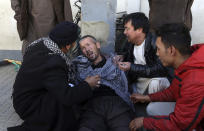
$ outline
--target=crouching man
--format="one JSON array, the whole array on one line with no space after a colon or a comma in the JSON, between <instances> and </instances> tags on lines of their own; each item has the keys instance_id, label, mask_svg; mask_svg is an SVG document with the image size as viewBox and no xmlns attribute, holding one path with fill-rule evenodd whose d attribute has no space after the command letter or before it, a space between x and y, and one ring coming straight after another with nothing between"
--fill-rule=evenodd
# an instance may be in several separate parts
<instances>
[{"instance_id":1,"label":"crouching man","mask_svg":"<svg viewBox=\"0 0 204 131\"><path fill-rule=\"evenodd\" d=\"M196 45L190 47L191 43L191 37L188 29L185 25L181 24L168 24L162 26L157 32L157 39L156 43L157 47L157 54L161 61L164 66L172 66L175 70L175 77L171 83L170 87L160 92L147 95L133 94L131 97L134 102L148 102L152 101L167 102L176 102L175 108L170 108L172 113L168 115L153 116L147 117L143 117L135 118L130 124L131 131L135 131L139 128L143 126L147 129L151 130L164 131L172 131L191 130L196 129L196 131L200 131L204 129L204 73L204 59L203 55L204 49L204 44ZM154 115L157 112L169 111L170 112L168 108L161 103L160 106L156 106L148 107L150 112L155 112Z\"/></svg>"}]
</instances>

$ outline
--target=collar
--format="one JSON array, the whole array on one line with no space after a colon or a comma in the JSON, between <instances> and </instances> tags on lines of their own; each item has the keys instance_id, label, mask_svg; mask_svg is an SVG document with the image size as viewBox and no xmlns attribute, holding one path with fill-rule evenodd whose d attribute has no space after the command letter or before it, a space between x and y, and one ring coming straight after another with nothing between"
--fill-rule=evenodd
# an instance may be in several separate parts
<instances>
[{"instance_id":1,"label":"collar","mask_svg":"<svg viewBox=\"0 0 204 131\"><path fill-rule=\"evenodd\" d=\"M100 68L104 66L106 62L106 58L102 55L102 61L101 61L96 65L93 64L91 65L93 69L98 68Z\"/></svg>"}]
</instances>

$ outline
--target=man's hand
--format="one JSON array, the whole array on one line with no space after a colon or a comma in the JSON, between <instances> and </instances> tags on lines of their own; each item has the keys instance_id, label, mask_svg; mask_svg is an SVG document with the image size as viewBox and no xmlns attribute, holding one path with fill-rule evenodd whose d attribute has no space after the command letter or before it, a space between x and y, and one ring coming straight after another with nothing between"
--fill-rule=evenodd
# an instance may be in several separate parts
<instances>
[{"instance_id":1,"label":"man's hand","mask_svg":"<svg viewBox=\"0 0 204 131\"><path fill-rule=\"evenodd\" d=\"M117 66L118 64L118 62L122 62L124 60L124 56L122 55L117 55L113 57L113 61Z\"/></svg>"},{"instance_id":2,"label":"man's hand","mask_svg":"<svg viewBox=\"0 0 204 131\"><path fill-rule=\"evenodd\" d=\"M131 63L129 62L118 62L118 65L121 70L126 71L130 70Z\"/></svg>"},{"instance_id":3,"label":"man's hand","mask_svg":"<svg viewBox=\"0 0 204 131\"><path fill-rule=\"evenodd\" d=\"M100 85L100 76L98 75L94 76L88 76L85 80L92 88L93 90L95 87L99 87Z\"/></svg>"},{"instance_id":4,"label":"man's hand","mask_svg":"<svg viewBox=\"0 0 204 131\"><path fill-rule=\"evenodd\" d=\"M149 96L147 95L143 95L135 93L136 94L132 94L130 97L133 103L142 102L140 103L149 102L151 101Z\"/></svg>"},{"instance_id":5,"label":"man's hand","mask_svg":"<svg viewBox=\"0 0 204 131\"><path fill-rule=\"evenodd\" d=\"M143 126L143 121L144 117L139 117L137 118L136 118L130 122L129 127L131 131L135 131Z\"/></svg>"}]
</instances>

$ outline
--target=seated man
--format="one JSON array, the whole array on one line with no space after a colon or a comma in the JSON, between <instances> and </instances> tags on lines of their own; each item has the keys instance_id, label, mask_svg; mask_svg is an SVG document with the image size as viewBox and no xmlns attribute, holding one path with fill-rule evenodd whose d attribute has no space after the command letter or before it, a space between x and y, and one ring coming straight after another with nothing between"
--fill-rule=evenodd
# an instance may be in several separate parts
<instances>
[{"instance_id":1,"label":"seated man","mask_svg":"<svg viewBox=\"0 0 204 131\"><path fill-rule=\"evenodd\" d=\"M168 87L169 86L169 82L166 77L167 77L167 71L165 67L163 67L160 61L156 55L156 49L155 40L156 40L155 36L150 33L149 30L149 21L145 14L140 12L136 12L138 13L133 13L126 16L124 20L125 26L124 34L127 36L127 40L132 44L127 43L124 59L125 62L119 62L118 64L120 69L126 71L128 71L129 81L130 86L132 87L133 93L147 94L156 92L164 89Z\"/></svg>"},{"instance_id":2,"label":"seated man","mask_svg":"<svg viewBox=\"0 0 204 131\"><path fill-rule=\"evenodd\" d=\"M149 95L133 94L131 97L134 102L148 102L152 101L169 102L176 101L175 109L169 115L165 115L148 117L143 117L135 118L130 124L131 131L135 131L139 128L143 126L148 130L167 131L179 131L183 130L190 131L196 129L196 131L200 131L204 129L204 66L204 59L203 55L204 49L204 44L195 45L190 48L191 42L191 38L190 33L187 27L182 24L168 24L162 26L157 32L157 43L156 41L157 49L157 54L161 61L164 66L172 66L175 70L175 77L171 83L170 87L160 92L154 93ZM161 104L160 106L155 106L148 109L151 111L158 111L156 112L164 111L169 109Z\"/></svg>"},{"instance_id":3,"label":"seated man","mask_svg":"<svg viewBox=\"0 0 204 131\"><path fill-rule=\"evenodd\" d=\"M93 97L85 104L84 108L84 112L82 115L80 123L80 127L79 131L129 131L129 123L132 119L132 110L134 110L132 102L130 100L130 95L128 91L128 86L126 77L123 71L122 71L113 63L113 59L110 57L106 57L100 53L100 43L96 41L96 39L92 36L87 35L81 38L79 42L81 50L84 56L77 57L74 61L77 66L78 77L79 81L85 78L90 75L99 75L101 79L99 83L101 86L93 91Z\"/></svg>"},{"instance_id":4,"label":"seated man","mask_svg":"<svg viewBox=\"0 0 204 131\"><path fill-rule=\"evenodd\" d=\"M136 12L138 13L133 13L126 16L124 20L125 28L124 33L127 37L128 42L125 48L124 62L118 62L119 68L124 71L128 72L128 84L129 82L130 89L133 93L148 94L160 91L168 87L170 83L166 77L168 76L168 72L166 68L162 66L161 62L160 61L156 55L156 47L155 43L156 39L155 35L149 32L149 21L145 14L140 12ZM136 105L135 103L136 115L138 116L142 116L147 115L146 110L146 104L141 104L137 103ZM150 103L153 104L157 104L155 103Z\"/></svg>"},{"instance_id":5,"label":"seated man","mask_svg":"<svg viewBox=\"0 0 204 131\"><path fill-rule=\"evenodd\" d=\"M57 25L51 32L48 37L39 39L33 42L27 49L25 53L23 62L21 67L17 75L13 88L13 103L15 110L18 114L24 121L22 125L20 126L9 128L8 131L75 131L77 127L77 122L75 114L73 108L75 105L85 101L91 97L93 88L97 87L97 82L101 78L98 76L92 76L88 77L79 83L77 84L74 83L75 79L75 73L71 62L66 55L67 52L73 48L78 37L78 27L76 24L69 22L64 22ZM76 85L71 87L72 84Z\"/></svg>"}]
</instances>

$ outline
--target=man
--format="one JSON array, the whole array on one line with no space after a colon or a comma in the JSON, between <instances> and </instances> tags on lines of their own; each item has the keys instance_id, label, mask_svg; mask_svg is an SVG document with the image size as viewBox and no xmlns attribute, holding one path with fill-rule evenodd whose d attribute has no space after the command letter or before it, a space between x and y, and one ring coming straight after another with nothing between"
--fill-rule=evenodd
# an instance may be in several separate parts
<instances>
[{"instance_id":1,"label":"man","mask_svg":"<svg viewBox=\"0 0 204 131\"><path fill-rule=\"evenodd\" d=\"M35 40L40 38L43 37L47 37L49 33L55 26L57 24L64 21L73 21L71 8L70 4L70 0L11 0L11 6L14 11L15 11L15 15L14 18L16 19L17 23L17 29L19 34L20 40L24 41L23 42L22 49L22 54L24 55L26 47Z\"/></svg>"},{"instance_id":2,"label":"man","mask_svg":"<svg viewBox=\"0 0 204 131\"><path fill-rule=\"evenodd\" d=\"M72 64L65 54L67 52L74 46L75 42L78 37L78 27L76 24L69 22L64 22L57 25L51 32L48 37L39 39L33 42L27 49L25 53L23 62L21 67L18 73L14 84L13 97L13 102L14 108L18 114L24 121L22 125L17 127L9 128L8 131L75 131L77 124L76 117L73 108L75 105L80 103L86 100L92 96L92 89L98 85L97 81L101 81L99 76L92 76L88 77L83 81L75 85L75 72Z\"/></svg>"},{"instance_id":3,"label":"man","mask_svg":"<svg viewBox=\"0 0 204 131\"><path fill-rule=\"evenodd\" d=\"M118 64L120 69L128 72L129 79L129 83L133 89L134 94L136 92L142 94L147 93L147 94L159 91L169 86L169 82L168 81L165 77L167 76L167 72L165 68L164 68L156 55L156 49L155 40L156 40L155 36L150 33L149 32L149 23L148 19L145 15L144 13L138 12L137 13L133 13L126 16L124 20L125 26L124 34L126 35L128 40L131 44L127 45L126 54L124 57L124 61L128 61L126 62L119 62Z\"/></svg>"},{"instance_id":4,"label":"man","mask_svg":"<svg viewBox=\"0 0 204 131\"><path fill-rule=\"evenodd\" d=\"M144 95L134 94L131 97L134 102L148 102L153 101L170 102L175 101L176 103L175 108L171 114L164 116L142 117L136 118L130 123L130 127L132 131L134 131L143 126L147 129L151 130L164 131L170 131L191 130L195 129L198 131L204 129L204 74L204 59L203 54L204 48L204 44L196 45L190 48L191 43L191 39L189 31L187 27L182 24L166 24L161 27L157 32L157 36L158 35L156 44L157 46L157 54L161 61L164 66L172 66L175 70L175 77L171 83L170 87L160 92L148 95ZM162 105L158 107L154 107L157 112L164 110L169 110Z\"/></svg>"},{"instance_id":5,"label":"man","mask_svg":"<svg viewBox=\"0 0 204 131\"><path fill-rule=\"evenodd\" d=\"M132 110L134 110L133 105L130 99L130 95L128 91L128 86L126 77L124 72L119 69L116 65L114 65L112 57L106 57L100 53L100 43L92 36L88 35L81 38L79 42L81 50L84 56L80 56L74 61L77 65L78 79L79 81L84 79L86 76L93 75L99 75L101 79L100 82L100 87L94 90L92 98L88 100L84 107L84 112L82 115L80 123L80 127L79 131L110 131L108 130L115 131L129 131L129 123L132 119Z\"/></svg>"}]
</instances>

